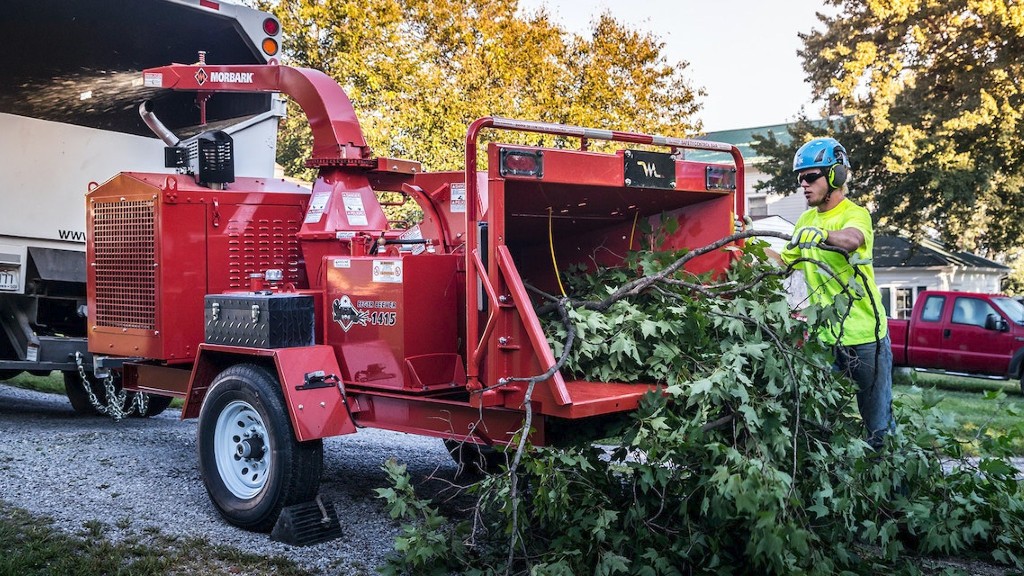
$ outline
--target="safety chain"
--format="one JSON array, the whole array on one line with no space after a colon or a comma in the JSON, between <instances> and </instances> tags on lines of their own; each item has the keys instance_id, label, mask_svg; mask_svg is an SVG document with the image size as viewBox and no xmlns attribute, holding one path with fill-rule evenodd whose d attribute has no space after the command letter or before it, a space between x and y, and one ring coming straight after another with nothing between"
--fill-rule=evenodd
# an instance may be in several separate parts
<instances>
[{"instance_id":1,"label":"safety chain","mask_svg":"<svg viewBox=\"0 0 1024 576\"><path fill-rule=\"evenodd\" d=\"M129 406L125 407L128 392L122 389L118 392L113 372L109 372L107 376L103 381L105 396L108 401L106 405L93 392L91 383L84 368L83 360L81 352L76 352L75 356L78 372L84 389L92 406L101 414L110 416L116 422L136 412L141 416L145 415L148 408L149 399L147 394L140 392L133 392L133 397Z\"/></svg>"}]
</instances>

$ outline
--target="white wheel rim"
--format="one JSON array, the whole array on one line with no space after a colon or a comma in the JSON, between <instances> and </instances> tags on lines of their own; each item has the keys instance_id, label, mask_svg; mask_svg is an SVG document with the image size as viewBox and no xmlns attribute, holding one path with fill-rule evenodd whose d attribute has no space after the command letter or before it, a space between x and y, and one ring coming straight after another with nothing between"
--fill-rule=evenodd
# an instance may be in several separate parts
<instances>
[{"instance_id":1,"label":"white wheel rim","mask_svg":"<svg viewBox=\"0 0 1024 576\"><path fill-rule=\"evenodd\" d=\"M271 457L272 449L271 441L265 425L258 412L248 403L236 400L228 404L218 415L214 437L214 454L219 474L225 486L235 497L245 500L255 497L262 489L266 483L272 461ZM263 449L259 451L260 444Z\"/></svg>"}]
</instances>

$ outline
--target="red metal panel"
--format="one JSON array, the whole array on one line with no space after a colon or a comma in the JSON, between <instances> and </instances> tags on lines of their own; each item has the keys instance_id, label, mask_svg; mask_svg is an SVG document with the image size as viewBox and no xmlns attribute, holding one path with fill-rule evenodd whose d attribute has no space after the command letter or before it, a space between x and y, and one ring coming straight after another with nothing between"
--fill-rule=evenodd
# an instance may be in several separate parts
<instances>
[{"instance_id":1,"label":"red metal panel","mask_svg":"<svg viewBox=\"0 0 1024 576\"><path fill-rule=\"evenodd\" d=\"M463 386L465 382L452 380L454 376L464 372L453 365L462 360L457 353L457 302L459 277L456 272L457 255L420 254L397 257L327 257L324 262L326 294L324 315L326 342L335 349L340 360L345 381L369 387L418 392Z\"/></svg>"},{"instance_id":2,"label":"red metal panel","mask_svg":"<svg viewBox=\"0 0 1024 576\"><path fill-rule=\"evenodd\" d=\"M499 338L497 355L507 360L507 364L497 373L501 376L530 377L544 373L555 365L555 359L519 274L506 246L499 246L496 251L496 268L500 271L509 293L516 307L505 311L503 326L508 332L518 335L505 344L501 344ZM554 400L554 404L565 405L573 401L565 387L561 372L556 372L552 377L537 383L543 385L540 391L547 391L540 398L546 396ZM510 398L505 402L514 402L513 406L518 406L522 400Z\"/></svg>"},{"instance_id":3,"label":"red metal panel","mask_svg":"<svg viewBox=\"0 0 1024 576\"><path fill-rule=\"evenodd\" d=\"M416 398L380 392L354 394L363 410L355 417L360 425L428 436L463 440L469 437L486 444L508 444L515 433L522 428L524 415L523 411L494 408L475 408L466 403L426 397ZM543 418L538 417L533 420L533 431L529 439L536 445L545 445L545 423Z\"/></svg>"},{"instance_id":4,"label":"red metal panel","mask_svg":"<svg viewBox=\"0 0 1024 576\"><path fill-rule=\"evenodd\" d=\"M551 409L546 412L552 415L574 419L598 415L616 413L635 410L641 397L650 391L657 390L657 386L640 384L609 383L581 381L569 381L565 384L573 401L571 405Z\"/></svg>"},{"instance_id":5,"label":"red metal panel","mask_svg":"<svg viewBox=\"0 0 1024 576\"><path fill-rule=\"evenodd\" d=\"M341 372L333 350L330 346L320 346L278 349L273 352L289 413L297 439L301 441L354 433L356 429L345 407L339 389L334 386L300 390L296 388L303 386L305 374L320 370L329 375L340 376Z\"/></svg>"},{"instance_id":6,"label":"red metal panel","mask_svg":"<svg viewBox=\"0 0 1024 576\"><path fill-rule=\"evenodd\" d=\"M143 357L175 363L191 362L203 337L203 298L204 294L247 289L249 274L272 268L284 269L286 281L302 289L306 283L304 272L298 265L299 254L295 236L308 196L300 187L277 180L238 178L230 190L211 190L197 185L190 177L163 174L123 173L89 193L88 247L89 307L93 311L89 347L93 353Z\"/></svg>"},{"instance_id":7,"label":"red metal panel","mask_svg":"<svg viewBox=\"0 0 1024 576\"><path fill-rule=\"evenodd\" d=\"M675 234L669 236L660 248L664 250L675 250L700 247L710 244L732 234L735 225L732 212L733 200L732 196L716 196L704 202L669 212L668 216L678 219L679 227ZM710 271L715 272L724 270L728 267L731 257L729 252L724 249L697 257L686 264L686 270L698 274Z\"/></svg>"}]
</instances>

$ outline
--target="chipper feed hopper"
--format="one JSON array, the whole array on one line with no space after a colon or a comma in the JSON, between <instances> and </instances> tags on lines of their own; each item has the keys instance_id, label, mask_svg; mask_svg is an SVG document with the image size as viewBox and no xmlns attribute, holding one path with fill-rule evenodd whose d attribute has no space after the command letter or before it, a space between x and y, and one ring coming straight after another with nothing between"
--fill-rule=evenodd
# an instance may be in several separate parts
<instances>
[{"instance_id":1,"label":"chipper feed hopper","mask_svg":"<svg viewBox=\"0 0 1024 576\"><path fill-rule=\"evenodd\" d=\"M280 91L294 99L308 117L314 140L310 164L320 172L310 191L275 179L233 177L230 139L217 131L200 138L193 150L168 147L167 163L182 167L177 175L121 173L88 195L90 352L116 367L125 388L183 397L183 418L199 417L199 467L211 498L228 522L254 530L270 530L284 507L313 499L318 491L324 437L353 433L362 427L382 428L482 446L504 446L524 424L525 378L545 373L556 362L534 309L539 303L526 286L553 293L558 290L557 270L573 264L619 266L628 250L640 246L639 220L677 219L679 228L658 249L700 247L730 235L743 205L743 162L735 147L716 143L489 117L476 120L467 130L465 171L425 173L416 162L373 156L345 93L333 80L319 71L281 66L170 65L143 73L148 87L198 92L200 105L224 91ZM566 431L633 410L652 384L578 381L556 373L536 385L531 398L534 444L555 443ZM388 221L379 198L381 192L397 192L416 202L424 216L415 224ZM572 149L499 143L496 137L520 131L570 139ZM713 252L690 261L690 272L720 271L729 264L727 252ZM686 161L688 148L731 153L732 164ZM614 152L590 150L596 140L620 143Z\"/></svg>"}]
</instances>

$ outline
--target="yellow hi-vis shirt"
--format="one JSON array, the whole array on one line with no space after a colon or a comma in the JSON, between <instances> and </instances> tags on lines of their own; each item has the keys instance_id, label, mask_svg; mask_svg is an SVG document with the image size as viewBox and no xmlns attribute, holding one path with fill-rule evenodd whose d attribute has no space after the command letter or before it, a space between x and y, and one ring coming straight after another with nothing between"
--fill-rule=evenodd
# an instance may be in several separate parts
<instances>
[{"instance_id":1,"label":"yellow hi-vis shirt","mask_svg":"<svg viewBox=\"0 0 1024 576\"><path fill-rule=\"evenodd\" d=\"M830 326L817 335L826 343L835 344L841 332L841 345L852 346L874 342L887 335L887 322L880 292L875 282L872 264L859 265L863 277L856 277L852 266L841 254L815 247L805 249L788 247L780 256L788 264L801 257L817 260L826 263L836 275L838 281L811 262L799 262L795 267L804 273L812 302L822 306L832 306L836 296L843 293L843 287L849 286L852 278L863 288L863 296L859 297L851 291L852 307L840 330L838 326ZM806 211L797 219L796 230L806 226L813 226L830 232L852 227L862 231L865 243L853 253L863 259L872 258L874 236L871 219L866 209L845 199L835 207L825 212L819 212L816 207Z\"/></svg>"}]
</instances>

